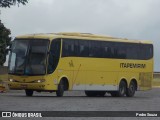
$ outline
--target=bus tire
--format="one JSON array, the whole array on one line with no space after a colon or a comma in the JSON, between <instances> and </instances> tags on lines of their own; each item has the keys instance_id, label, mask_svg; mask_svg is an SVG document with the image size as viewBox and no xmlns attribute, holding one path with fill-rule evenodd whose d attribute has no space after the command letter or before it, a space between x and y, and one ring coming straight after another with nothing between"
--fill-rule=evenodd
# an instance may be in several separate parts
<instances>
[{"instance_id":1,"label":"bus tire","mask_svg":"<svg viewBox=\"0 0 160 120\"><path fill-rule=\"evenodd\" d=\"M25 90L26 96L33 96L33 90Z\"/></svg>"},{"instance_id":2,"label":"bus tire","mask_svg":"<svg viewBox=\"0 0 160 120\"><path fill-rule=\"evenodd\" d=\"M114 97L124 97L126 94L126 90L127 86L125 81L122 80L119 85L119 90L118 91L114 91L110 92L111 96Z\"/></svg>"},{"instance_id":3,"label":"bus tire","mask_svg":"<svg viewBox=\"0 0 160 120\"><path fill-rule=\"evenodd\" d=\"M122 80L119 85L119 90L117 92L117 96L120 97L124 97L126 95L126 91L127 87L126 82Z\"/></svg>"},{"instance_id":4,"label":"bus tire","mask_svg":"<svg viewBox=\"0 0 160 120\"><path fill-rule=\"evenodd\" d=\"M58 85L58 88L56 92L57 97L62 97L64 92L64 83L62 79Z\"/></svg>"},{"instance_id":5,"label":"bus tire","mask_svg":"<svg viewBox=\"0 0 160 120\"><path fill-rule=\"evenodd\" d=\"M128 97L133 97L135 93L136 89L136 87L135 82L131 81L129 87L127 88L126 95Z\"/></svg>"}]
</instances>

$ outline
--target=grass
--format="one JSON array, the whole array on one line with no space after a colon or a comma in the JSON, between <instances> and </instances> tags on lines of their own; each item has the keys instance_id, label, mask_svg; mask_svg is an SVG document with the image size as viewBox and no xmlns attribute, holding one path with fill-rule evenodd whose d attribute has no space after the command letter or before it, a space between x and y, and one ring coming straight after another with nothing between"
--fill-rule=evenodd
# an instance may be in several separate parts
<instances>
[{"instance_id":1,"label":"grass","mask_svg":"<svg viewBox=\"0 0 160 120\"><path fill-rule=\"evenodd\" d=\"M0 81L7 81L8 77L8 75L6 74L2 75L0 75Z\"/></svg>"},{"instance_id":2,"label":"grass","mask_svg":"<svg viewBox=\"0 0 160 120\"><path fill-rule=\"evenodd\" d=\"M160 88L160 78L154 78L152 84L153 88L155 86L159 86Z\"/></svg>"},{"instance_id":3,"label":"grass","mask_svg":"<svg viewBox=\"0 0 160 120\"><path fill-rule=\"evenodd\" d=\"M8 91L9 90L8 85L6 81L8 80L8 75L6 74L2 75L0 75L0 92Z\"/></svg>"}]
</instances>

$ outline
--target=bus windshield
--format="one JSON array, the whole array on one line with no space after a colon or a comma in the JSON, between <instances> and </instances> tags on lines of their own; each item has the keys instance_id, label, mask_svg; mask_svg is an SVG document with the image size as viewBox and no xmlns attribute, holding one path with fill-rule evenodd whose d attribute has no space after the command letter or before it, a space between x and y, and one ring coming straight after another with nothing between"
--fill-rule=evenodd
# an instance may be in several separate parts
<instances>
[{"instance_id":1,"label":"bus windshield","mask_svg":"<svg viewBox=\"0 0 160 120\"><path fill-rule=\"evenodd\" d=\"M19 40L15 40L12 46L9 62L9 72L10 74L23 75L41 75L46 73L46 61L49 41L47 40L40 39L30 40L21 40L17 39Z\"/></svg>"}]
</instances>

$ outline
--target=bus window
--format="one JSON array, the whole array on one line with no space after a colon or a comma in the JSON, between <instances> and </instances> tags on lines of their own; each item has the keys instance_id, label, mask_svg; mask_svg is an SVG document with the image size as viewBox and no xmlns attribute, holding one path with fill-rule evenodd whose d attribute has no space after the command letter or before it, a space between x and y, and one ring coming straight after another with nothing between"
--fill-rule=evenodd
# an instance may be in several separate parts
<instances>
[{"instance_id":1,"label":"bus window","mask_svg":"<svg viewBox=\"0 0 160 120\"><path fill-rule=\"evenodd\" d=\"M31 75L32 74L36 75L39 74L45 74L46 70L46 56L48 48L48 41L44 40L34 40L30 42L30 46L29 50L28 59L26 66L25 74Z\"/></svg>"},{"instance_id":2,"label":"bus window","mask_svg":"<svg viewBox=\"0 0 160 120\"><path fill-rule=\"evenodd\" d=\"M102 42L102 57L105 58L114 58L114 53L115 55L114 51L115 52L114 48L113 43L109 42Z\"/></svg>"},{"instance_id":3,"label":"bus window","mask_svg":"<svg viewBox=\"0 0 160 120\"><path fill-rule=\"evenodd\" d=\"M127 59L139 59L140 46L138 44L132 43L128 44L130 43L125 43L129 45L125 46L127 47Z\"/></svg>"},{"instance_id":4,"label":"bus window","mask_svg":"<svg viewBox=\"0 0 160 120\"><path fill-rule=\"evenodd\" d=\"M48 72L50 75L53 71L54 73L54 71L56 68L58 64L60 55L61 41L60 39L55 39L57 40L53 40L51 44L50 49L48 63Z\"/></svg>"},{"instance_id":5,"label":"bus window","mask_svg":"<svg viewBox=\"0 0 160 120\"><path fill-rule=\"evenodd\" d=\"M74 40L70 39L63 39L63 44L62 53L62 57L76 56L75 55L75 51Z\"/></svg>"},{"instance_id":6,"label":"bus window","mask_svg":"<svg viewBox=\"0 0 160 120\"><path fill-rule=\"evenodd\" d=\"M141 45L140 54L140 59L145 60L149 59L153 57L153 46L151 45L141 44L140 47Z\"/></svg>"},{"instance_id":7,"label":"bus window","mask_svg":"<svg viewBox=\"0 0 160 120\"><path fill-rule=\"evenodd\" d=\"M116 43L117 54L116 58L121 59L126 59L126 51L127 53L126 49L127 51L127 46L124 44L120 43Z\"/></svg>"},{"instance_id":8,"label":"bus window","mask_svg":"<svg viewBox=\"0 0 160 120\"><path fill-rule=\"evenodd\" d=\"M89 57L102 57L101 46L101 42L97 41L89 41Z\"/></svg>"},{"instance_id":9,"label":"bus window","mask_svg":"<svg viewBox=\"0 0 160 120\"><path fill-rule=\"evenodd\" d=\"M79 39L79 56L82 57L88 57L89 55L89 45L88 42L90 41L82 40L80 41Z\"/></svg>"}]
</instances>

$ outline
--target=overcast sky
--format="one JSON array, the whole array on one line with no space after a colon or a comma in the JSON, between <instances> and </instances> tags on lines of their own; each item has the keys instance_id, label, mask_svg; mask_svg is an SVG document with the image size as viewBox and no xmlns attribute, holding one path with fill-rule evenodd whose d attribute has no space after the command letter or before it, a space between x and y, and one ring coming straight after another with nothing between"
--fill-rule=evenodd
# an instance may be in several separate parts
<instances>
[{"instance_id":1,"label":"overcast sky","mask_svg":"<svg viewBox=\"0 0 160 120\"><path fill-rule=\"evenodd\" d=\"M29 3L25 6L21 5L19 6L14 6L10 8L1 9L1 13L0 18L6 27L10 28L13 36L31 33L40 33L63 32L75 32L92 33L106 35L110 35L115 37L119 37L133 39L150 40L154 42L155 71L160 71L160 47L159 49L160 43L159 41L160 37L160 13L159 15L160 7L160 0L29 0Z\"/></svg>"}]
</instances>

